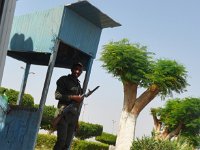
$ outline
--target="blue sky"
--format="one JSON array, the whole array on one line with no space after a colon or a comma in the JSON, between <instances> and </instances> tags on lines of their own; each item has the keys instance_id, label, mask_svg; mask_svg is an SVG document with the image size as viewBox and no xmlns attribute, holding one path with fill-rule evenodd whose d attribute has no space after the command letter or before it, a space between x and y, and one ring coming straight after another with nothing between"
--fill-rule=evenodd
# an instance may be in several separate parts
<instances>
[{"instance_id":1,"label":"blue sky","mask_svg":"<svg viewBox=\"0 0 200 150\"><path fill-rule=\"evenodd\" d=\"M124 1L108 0L91 0L89 2L118 22L123 25L120 27L104 29L102 33L98 48L97 56L94 62L89 83L88 88L93 88L98 85L101 87L90 97L85 100L85 107L82 108L82 113L79 119L88 122L102 124L105 132L116 133L119 121L123 100L123 88L121 82L110 74L107 73L101 66L102 64L99 60L102 46L112 40L119 40L123 38L128 38L131 42L138 43L147 46L149 51L154 52L156 58L166 58L178 61L186 67L188 71L188 81L190 85L187 89L188 91L180 95L175 94L174 97L179 97L181 98L189 96L196 97L200 97L199 82L200 71L198 70L200 54L200 8L199 10L200 0L171 0L165 1L153 0L149 1L145 0L128 0ZM23 70L19 68L26 65L22 62L18 61L8 57L7 56L2 83L2 86L19 90L23 74ZM65 4L69 4L77 1L57 0L18 0L16 8L15 15L21 15L23 14L50 8ZM31 94L35 98L35 102L38 103L40 99L47 68L39 66L31 66L31 71L36 73L29 75L26 92ZM150 115L149 109L152 107L162 106L165 102L160 100L160 97L156 97L141 113L138 119L136 130L136 136L140 137L144 135L150 135L153 125L153 121ZM55 68L53 74L52 78L46 103L46 105L56 105L57 101L54 98L55 82L60 76L68 73L68 70ZM140 94L143 90L141 88L139 92ZM83 79L84 75L80 78Z\"/></svg>"}]
</instances>

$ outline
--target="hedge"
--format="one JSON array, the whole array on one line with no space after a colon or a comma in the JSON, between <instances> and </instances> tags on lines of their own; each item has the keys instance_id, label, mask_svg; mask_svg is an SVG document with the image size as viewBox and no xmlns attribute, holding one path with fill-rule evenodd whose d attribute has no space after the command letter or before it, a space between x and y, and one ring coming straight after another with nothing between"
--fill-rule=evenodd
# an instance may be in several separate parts
<instances>
[{"instance_id":1,"label":"hedge","mask_svg":"<svg viewBox=\"0 0 200 150\"><path fill-rule=\"evenodd\" d=\"M79 122L79 126L77 131L75 135L77 138L82 140L96 136L97 136L101 135L103 131L103 127L102 125L87 123L83 122Z\"/></svg>"},{"instance_id":2,"label":"hedge","mask_svg":"<svg viewBox=\"0 0 200 150\"><path fill-rule=\"evenodd\" d=\"M87 141L79 140L73 140L71 150L108 150L109 146L109 145L101 143ZM36 150L47 150L52 149L56 141L56 136L54 135L42 134L38 134L38 136L36 146Z\"/></svg>"},{"instance_id":3,"label":"hedge","mask_svg":"<svg viewBox=\"0 0 200 150\"><path fill-rule=\"evenodd\" d=\"M99 136L95 137L95 140L109 145L115 145L117 136L115 135L103 132L101 136Z\"/></svg>"},{"instance_id":4,"label":"hedge","mask_svg":"<svg viewBox=\"0 0 200 150\"><path fill-rule=\"evenodd\" d=\"M42 134L38 134L37 140L36 149L41 150L47 150L52 149L56 141L56 138L58 138L54 135Z\"/></svg>"},{"instance_id":5,"label":"hedge","mask_svg":"<svg viewBox=\"0 0 200 150\"><path fill-rule=\"evenodd\" d=\"M109 145L102 143L93 142L81 140L74 140L72 144L72 148L70 149L75 150L107 150L109 149Z\"/></svg>"},{"instance_id":6,"label":"hedge","mask_svg":"<svg viewBox=\"0 0 200 150\"><path fill-rule=\"evenodd\" d=\"M49 130L53 130L51 124L52 121L54 117L55 113L55 112L57 108L53 106L44 106L42 119L41 123L40 127L41 125L41 129L47 130L51 131ZM33 107L37 108L40 106L36 105Z\"/></svg>"}]
</instances>

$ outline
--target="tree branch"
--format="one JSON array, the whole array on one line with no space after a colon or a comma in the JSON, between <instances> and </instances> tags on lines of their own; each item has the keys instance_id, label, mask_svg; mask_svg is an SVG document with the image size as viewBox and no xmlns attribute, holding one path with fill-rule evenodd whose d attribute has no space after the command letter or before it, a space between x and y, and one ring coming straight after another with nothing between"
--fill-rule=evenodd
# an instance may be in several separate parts
<instances>
[{"instance_id":1,"label":"tree branch","mask_svg":"<svg viewBox=\"0 0 200 150\"><path fill-rule=\"evenodd\" d=\"M169 133L167 137L166 138L170 140L171 138L179 134L182 128L183 124L184 123L180 122L177 127L176 129Z\"/></svg>"},{"instance_id":2,"label":"tree branch","mask_svg":"<svg viewBox=\"0 0 200 150\"><path fill-rule=\"evenodd\" d=\"M154 128L156 132L159 132L161 130L162 122L157 118L156 113L152 112L152 115L154 123Z\"/></svg>"},{"instance_id":3,"label":"tree branch","mask_svg":"<svg viewBox=\"0 0 200 150\"><path fill-rule=\"evenodd\" d=\"M151 87L149 88L142 94L137 98L135 103L131 111L133 114L139 114L142 109L150 102L152 101L159 92L159 91L158 87L152 87L154 88L153 91Z\"/></svg>"},{"instance_id":4,"label":"tree branch","mask_svg":"<svg viewBox=\"0 0 200 150\"><path fill-rule=\"evenodd\" d=\"M168 137L169 132L167 131L169 131L167 126L166 125L159 136L159 139L163 139L161 140L166 139L167 135Z\"/></svg>"}]
</instances>

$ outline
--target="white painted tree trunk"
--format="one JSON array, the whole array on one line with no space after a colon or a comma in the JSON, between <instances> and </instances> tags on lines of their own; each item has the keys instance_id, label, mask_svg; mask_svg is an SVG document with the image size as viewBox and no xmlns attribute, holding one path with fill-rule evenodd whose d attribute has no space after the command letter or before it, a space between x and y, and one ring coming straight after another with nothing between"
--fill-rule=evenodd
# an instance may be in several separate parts
<instances>
[{"instance_id":1,"label":"white painted tree trunk","mask_svg":"<svg viewBox=\"0 0 200 150\"><path fill-rule=\"evenodd\" d=\"M130 150L130 148L132 145L132 143L134 139L135 128L136 124L137 116L134 115L130 113L125 111L126 110L123 110L121 115L119 129L116 142L116 149L114 150Z\"/></svg>"}]
</instances>

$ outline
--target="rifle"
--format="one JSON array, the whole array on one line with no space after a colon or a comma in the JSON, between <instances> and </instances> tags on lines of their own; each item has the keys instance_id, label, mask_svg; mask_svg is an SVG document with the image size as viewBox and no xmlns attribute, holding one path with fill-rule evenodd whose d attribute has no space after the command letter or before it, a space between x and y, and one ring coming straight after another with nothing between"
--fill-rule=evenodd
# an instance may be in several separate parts
<instances>
[{"instance_id":1,"label":"rifle","mask_svg":"<svg viewBox=\"0 0 200 150\"><path fill-rule=\"evenodd\" d=\"M57 129L57 125L65 113L69 112L70 110L73 106L73 104L70 104L64 108L62 112L53 119L51 123L52 127L53 130L49 132L51 133ZM83 99L85 97L89 97L93 92L97 90L100 86L98 86L92 90L89 90L88 88L88 92L82 95Z\"/></svg>"}]
</instances>

